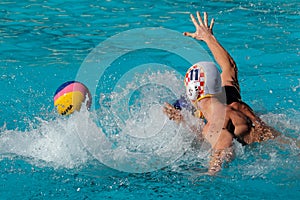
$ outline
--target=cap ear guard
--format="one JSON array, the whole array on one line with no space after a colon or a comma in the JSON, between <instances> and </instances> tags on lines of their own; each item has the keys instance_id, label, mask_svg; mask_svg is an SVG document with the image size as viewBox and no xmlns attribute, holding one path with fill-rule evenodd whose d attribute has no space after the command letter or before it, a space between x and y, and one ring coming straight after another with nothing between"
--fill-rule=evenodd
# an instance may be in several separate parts
<instances>
[{"instance_id":1,"label":"cap ear guard","mask_svg":"<svg viewBox=\"0 0 300 200\"><path fill-rule=\"evenodd\" d=\"M205 76L202 68L201 68L197 65L193 65L187 72L185 78L186 93L189 99L193 101L197 100L200 96L201 98L203 91L204 93L203 87L204 89Z\"/></svg>"},{"instance_id":2,"label":"cap ear guard","mask_svg":"<svg viewBox=\"0 0 300 200\"><path fill-rule=\"evenodd\" d=\"M186 93L189 99L193 101L198 99L198 98L200 94L200 89L196 82L191 82L187 85L186 89Z\"/></svg>"}]
</instances>

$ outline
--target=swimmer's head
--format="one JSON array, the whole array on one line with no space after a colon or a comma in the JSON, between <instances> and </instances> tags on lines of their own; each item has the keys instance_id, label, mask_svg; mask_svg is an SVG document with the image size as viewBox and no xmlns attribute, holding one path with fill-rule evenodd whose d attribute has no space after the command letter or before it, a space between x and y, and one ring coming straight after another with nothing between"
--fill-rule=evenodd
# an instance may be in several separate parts
<instances>
[{"instance_id":1,"label":"swimmer's head","mask_svg":"<svg viewBox=\"0 0 300 200\"><path fill-rule=\"evenodd\" d=\"M215 64L212 62L198 62L188 69L188 70L185 76L184 83L186 87L186 93L189 99L193 101L200 100L204 98L209 97L216 94L221 93L222 89L221 84L221 80L220 73L217 68Z\"/></svg>"}]
</instances>

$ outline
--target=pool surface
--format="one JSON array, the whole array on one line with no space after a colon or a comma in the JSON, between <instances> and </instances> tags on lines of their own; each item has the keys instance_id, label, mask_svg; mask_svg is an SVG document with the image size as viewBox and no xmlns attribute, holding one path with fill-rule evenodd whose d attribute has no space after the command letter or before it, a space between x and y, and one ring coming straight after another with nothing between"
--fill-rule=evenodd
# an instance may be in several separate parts
<instances>
[{"instance_id":1,"label":"pool surface","mask_svg":"<svg viewBox=\"0 0 300 200\"><path fill-rule=\"evenodd\" d=\"M223 0L204 1L170 0L151 1L115 0L74 1L40 0L15 1L1 0L0 5L0 174L0 199L298 199L300 195L300 137L300 63L299 36L300 24L299 1L267 0L256 1L244 0L237 1ZM215 19L214 34L235 60L238 66L242 97L258 114L263 120L280 131L288 143L269 141L244 147L235 142L236 158L216 176L206 176L209 157L209 147L205 144L196 146L193 134L167 119L160 111L164 102L173 102L185 93L182 82L184 73L191 64L204 59L214 60L204 43L182 36L185 31L194 32L194 27L188 15L197 11L206 12ZM82 110L69 117L58 116L53 104L53 94L62 83L77 79L87 85L93 95L93 103L90 112L83 106Z\"/></svg>"}]
</instances>

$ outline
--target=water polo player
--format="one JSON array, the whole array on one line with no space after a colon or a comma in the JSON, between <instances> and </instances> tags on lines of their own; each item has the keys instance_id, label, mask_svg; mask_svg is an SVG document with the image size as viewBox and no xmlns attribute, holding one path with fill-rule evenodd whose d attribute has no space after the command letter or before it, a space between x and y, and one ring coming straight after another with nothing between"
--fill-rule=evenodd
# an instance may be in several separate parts
<instances>
[{"instance_id":1,"label":"water polo player","mask_svg":"<svg viewBox=\"0 0 300 200\"><path fill-rule=\"evenodd\" d=\"M237 68L235 62L226 50L220 44L214 36L212 30L214 23L214 19L212 19L210 25L208 23L207 13L204 13L204 21L197 11L198 22L192 14L191 18L196 29L195 33L186 32L183 34L205 42L211 51L216 61L220 66L222 70L221 75L214 63L204 62L200 62L192 66L187 72L185 78L186 94L194 108L199 113L199 117L203 117L207 122L203 129L202 135L211 145L213 150L209 167L209 173L214 174L220 170L224 161L229 161L233 155L232 143L235 138L244 145L267 140L275 137L280 134L274 129L266 125L259 117L255 115L251 108L241 100L240 89L237 77ZM180 111L170 104L166 103L163 112L171 119L179 123L186 123Z\"/></svg>"}]
</instances>

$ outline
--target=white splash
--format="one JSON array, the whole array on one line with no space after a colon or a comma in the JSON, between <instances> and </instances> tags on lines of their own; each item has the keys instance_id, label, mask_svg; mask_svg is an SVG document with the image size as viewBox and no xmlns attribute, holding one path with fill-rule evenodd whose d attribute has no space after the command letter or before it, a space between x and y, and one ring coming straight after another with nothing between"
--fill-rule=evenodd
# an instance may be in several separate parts
<instances>
[{"instance_id":1,"label":"white splash","mask_svg":"<svg viewBox=\"0 0 300 200\"><path fill-rule=\"evenodd\" d=\"M116 96L124 99L125 95L132 94L127 98L134 98L127 109L130 111L119 120L121 113L115 114L119 110L117 100L111 101L108 107L101 106L100 110L89 112L83 104L81 111L75 113L68 117L58 116L54 119L48 120L39 120L39 124L35 124L30 130L26 131L8 130L4 128L0 136L0 151L1 157L13 156L17 155L23 157L30 162L36 165L70 168L74 168L85 164L90 160L95 158L109 167L122 171L131 172L135 173L153 171L169 165L183 155L185 151L189 148L194 136L186 130L166 118L162 112L162 96L174 95L168 88L153 86L148 84L143 87L130 85ZM147 74L143 77L148 77L150 82L155 79L164 81L170 83L169 79L164 80L162 77L170 76L173 80L174 84L172 90L178 90L178 81L174 74L166 72L165 74L157 73L151 74ZM130 90L139 90L140 99L133 97L134 92Z\"/></svg>"}]
</instances>

